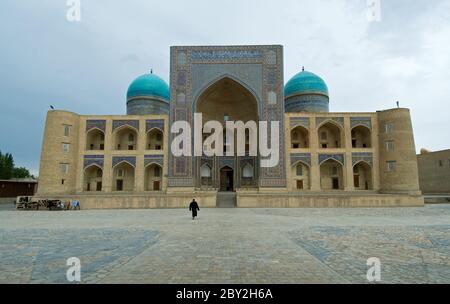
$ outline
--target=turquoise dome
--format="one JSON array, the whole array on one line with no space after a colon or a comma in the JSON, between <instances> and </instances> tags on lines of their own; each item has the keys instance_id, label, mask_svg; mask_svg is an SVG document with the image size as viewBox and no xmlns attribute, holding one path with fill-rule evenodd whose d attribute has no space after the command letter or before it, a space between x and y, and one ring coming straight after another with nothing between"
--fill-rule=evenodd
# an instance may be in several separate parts
<instances>
[{"instance_id":1,"label":"turquoise dome","mask_svg":"<svg viewBox=\"0 0 450 304\"><path fill-rule=\"evenodd\" d=\"M328 88L324 80L315 74L307 71L302 71L289 80L285 87L284 92L286 98L293 95L306 94L320 94L324 95L329 96L328 92Z\"/></svg>"},{"instance_id":2,"label":"turquoise dome","mask_svg":"<svg viewBox=\"0 0 450 304\"><path fill-rule=\"evenodd\" d=\"M165 81L161 78L151 73L152 74L145 74L135 79L131 84L128 89L127 94L127 99L140 96L153 97L161 98L169 101L170 98L169 87Z\"/></svg>"}]
</instances>

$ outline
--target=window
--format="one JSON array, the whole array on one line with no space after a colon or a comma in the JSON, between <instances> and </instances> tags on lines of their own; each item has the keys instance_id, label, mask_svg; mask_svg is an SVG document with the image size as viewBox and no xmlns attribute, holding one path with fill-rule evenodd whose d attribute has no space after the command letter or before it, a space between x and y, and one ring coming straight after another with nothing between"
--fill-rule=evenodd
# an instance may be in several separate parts
<instances>
[{"instance_id":1,"label":"window","mask_svg":"<svg viewBox=\"0 0 450 304\"><path fill-rule=\"evenodd\" d=\"M64 164L60 164L60 169L61 173L66 174L69 172L69 164L63 163Z\"/></svg>"},{"instance_id":2,"label":"window","mask_svg":"<svg viewBox=\"0 0 450 304\"><path fill-rule=\"evenodd\" d=\"M298 166L297 164L296 171L296 175L298 176L302 176L303 174L303 167L300 163Z\"/></svg>"},{"instance_id":3,"label":"window","mask_svg":"<svg viewBox=\"0 0 450 304\"><path fill-rule=\"evenodd\" d=\"M385 133L387 133L388 134L393 132L394 130L394 124L392 123L386 123L385 126Z\"/></svg>"},{"instance_id":4,"label":"window","mask_svg":"<svg viewBox=\"0 0 450 304\"><path fill-rule=\"evenodd\" d=\"M358 166L356 166L353 168L353 172L356 174L359 173L359 169Z\"/></svg>"},{"instance_id":5,"label":"window","mask_svg":"<svg viewBox=\"0 0 450 304\"><path fill-rule=\"evenodd\" d=\"M119 169L117 172L117 177L120 178L124 177L125 173L123 169Z\"/></svg>"},{"instance_id":6,"label":"window","mask_svg":"<svg viewBox=\"0 0 450 304\"><path fill-rule=\"evenodd\" d=\"M338 174L338 170L337 167L332 167L332 171L331 175L337 175Z\"/></svg>"},{"instance_id":7,"label":"window","mask_svg":"<svg viewBox=\"0 0 450 304\"><path fill-rule=\"evenodd\" d=\"M439 167L443 167L443 162L444 161L440 160L438 162Z\"/></svg>"},{"instance_id":8,"label":"window","mask_svg":"<svg viewBox=\"0 0 450 304\"><path fill-rule=\"evenodd\" d=\"M386 146L386 150L389 152L393 152L395 149L395 145L394 141L387 141L385 142Z\"/></svg>"},{"instance_id":9,"label":"window","mask_svg":"<svg viewBox=\"0 0 450 304\"><path fill-rule=\"evenodd\" d=\"M247 164L243 167L243 178L252 178L253 176L253 169L251 165Z\"/></svg>"},{"instance_id":10,"label":"window","mask_svg":"<svg viewBox=\"0 0 450 304\"><path fill-rule=\"evenodd\" d=\"M155 177L159 177L161 176L161 172L160 167L156 166L154 168L154 175Z\"/></svg>"},{"instance_id":11,"label":"window","mask_svg":"<svg viewBox=\"0 0 450 304\"><path fill-rule=\"evenodd\" d=\"M97 172L97 177L100 178L102 177L102 170L98 169Z\"/></svg>"},{"instance_id":12,"label":"window","mask_svg":"<svg viewBox=\"0 0 450 304\"><path fill-rule=\"evenodd\" d=\"M294 140L298 140L298 133L297 132L293 132L292 139Z\"/></svg>"},{"instance_id":13,"label":"window","mask_svg":"<svg viewBox=\"0 0 450 304\"><path fill-rule=\"evenodd\" d=\"M208 165L204 164L201 168L201 177L203 178L207 178L211 177L211 169Z\"/></svg>"},{"instance_id":14,"label":"window","mask_svg":"<svg viewBox=\"0 0 450 304\"><path fill-rule=\"evenodd\" d=\"M157 133L156 135L156 139L157 141L161 141L162 139L162 134L161 133Z\"/></svg>"},{"instance_id":15,"label":"window","mask_svg":"<svg viewBox=\"0 0 450 304\"><path fill-rule=\"evenodd\" d=\"M396 161L387 161L387 171L390 172L395 172L396 170Z\"/></svg>"},{"instance_id":16,"label":"window","mask_svg":"<svg viewBox=\"0 0 450 304\"><path fill-rule=\"evenodd\" d=\"M65 179L62 179L61 181L61 185L64 185L65 183Z\"/></svg>"},{"instance_id":17,"label":"window","mask_svg":"<svg viewBox=\"0 0 450 304\"><path fill-rule=\"evenodd\" d=\"M68 153L70 150L70 144L68 143L64 143L63 142L62 147L64 153Z\"/></svg>"},{"instance_id":18,"label":"window","mask_svg":"<svg viewBox=\"0 0 450 304\"><path fill-rule=\"evenodd\" d=\"M129 142L133 142L134 140L134 136L131 132L128 136L128 140Z\"/></svg>"},{"instance_id":19,"label":"window","mask_svg":"<svg viewBox=\"0 0 450 304\"><path fill-rule=\"evenodd\" d=\"M327 140L327 132L321 132L321 140Z\"/></svg>"},{"instance_id":20,"label":"window","mask_svg":"<svg viewBox=\"0 0 450 304\"><path fill-rule=\"evenodd\" d=\"M70 134L70 127L72 126L68 125L64 125L64 136L68 137Z\"/></svg>"}]
</instances>

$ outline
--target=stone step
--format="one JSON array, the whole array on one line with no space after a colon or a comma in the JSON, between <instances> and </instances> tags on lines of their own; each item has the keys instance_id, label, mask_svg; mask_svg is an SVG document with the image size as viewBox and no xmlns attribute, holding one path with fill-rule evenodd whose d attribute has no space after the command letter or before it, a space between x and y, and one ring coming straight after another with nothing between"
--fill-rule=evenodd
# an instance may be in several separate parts
<instances>
[{"instance_id":1,"label":"stone step","mask_svg":"<svg viewBox=\"0 0 450 304\"><path fill-rule=\"evenodd\" d=\"M216 202L216 206L219 208L235 208L236 206L236 193L232 192L218 192L217 195Z\"/></svg>"}]
</instances>

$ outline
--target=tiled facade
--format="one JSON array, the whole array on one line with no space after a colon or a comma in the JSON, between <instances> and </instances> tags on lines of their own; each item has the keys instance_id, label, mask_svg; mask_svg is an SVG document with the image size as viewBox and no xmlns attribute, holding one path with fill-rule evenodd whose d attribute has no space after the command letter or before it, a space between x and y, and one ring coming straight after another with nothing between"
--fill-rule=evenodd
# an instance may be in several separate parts
<instances>
[{"instance_id":1,"label":"tiled facade","mask_svg":"<svg viewBox=\"0 0 450 304\"><path fill-rule=\"evenodd\" d=\"M157 115L90 116L61 111L49 111L47 118L42 150L38 197L81 197L91 208L126 207L182 207L190 197L202 197L201 205L214 208L217 192L222 190L223 169L228 167L235 183L227 190L236 192L238 207L291 207L314 206L314 196L318 206L371 206L420 205L424 203L419 191L414 141L409 110L397 109L368 113L285 112L282 46L263 46L201 47L171 47L170 114ZM199 104L217 83L236 86L256 103L254 114L246 108L250 106L243 104L241 112L248 111L260 121L280 121L279 164L272 168L261 168L259 157L196 157L190 156L175 157L171 152L171 145L174 135L169 132L174 121L185 120L193 125L193 114L204 106ZM122 187L127 188L125 200Z\"/></svg>"}]
</instances>

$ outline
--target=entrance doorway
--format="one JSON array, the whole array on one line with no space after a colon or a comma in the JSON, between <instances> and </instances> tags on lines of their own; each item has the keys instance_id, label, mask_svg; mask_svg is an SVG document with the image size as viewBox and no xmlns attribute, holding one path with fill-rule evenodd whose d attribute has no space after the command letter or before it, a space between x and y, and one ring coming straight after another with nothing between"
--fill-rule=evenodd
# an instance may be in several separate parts
<instances>
[{"instance_id":1,"label":"entrance doorway","mask_svg":"<svg viewBox=\"0 0 450 304\"><path fill-rule=\"evenodd\" d=\"M220 191L223 192L233 192L234 190L233 177L234 174L233 169L227 166L220 170Z\"/></svg>"},{"instance_id":2,"label":"entrance doorway","mask_svg":"<svg viewBox=\"0 0 450 304\"><path fill-rule=\"evenodd\" d=\"M340 188L339 182L339 178L332 178L332 186L333 190L339 190Z\"/></svg>"},{"instance_id":3,"label":"entrance doorway","mask_svg":"<svg viewBox=\"0 0 450 304\"><path fill-rule=\"evenodd\" d=\"M123 191L123 180L119 179L121 180L116 180L116 191Z\"/></svg>"}]
</instances>

